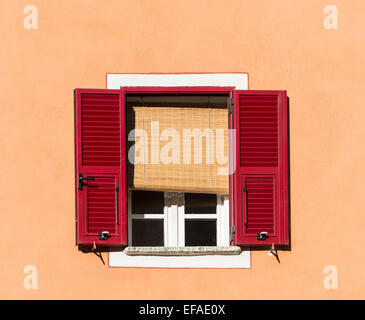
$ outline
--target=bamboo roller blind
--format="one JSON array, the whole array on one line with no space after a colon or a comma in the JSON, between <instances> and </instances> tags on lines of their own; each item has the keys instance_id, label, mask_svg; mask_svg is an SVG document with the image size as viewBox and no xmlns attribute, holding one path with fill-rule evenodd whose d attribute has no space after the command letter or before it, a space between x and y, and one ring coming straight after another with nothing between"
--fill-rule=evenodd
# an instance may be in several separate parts
<instances>
[{"instance_id":1,"label":"bamboo roller blind","mask_svg":"<svg viewBox=\"0 0 365 320\"><path fill-rule=\"evenodd\" d=\"M180 105L168 102L159 106L142 106L131 103L127 104L127 136L132 129L143 129L146 134L142 137L137 133L134 141L127 141L127 150L130 150L128 156L143 162L132 164L129 160L127 165L128 181L128 186L135 189L165 191L194 192L228 194L228 173L223 174L219 170L228 172L228 130L227 109L214 107L190 107L185 103ZM193 152L196 141L193 137L184 134L184 129L199 129L202 133L206 129L211 129L212 136L202 136L201 152ZM167 136L164 140L163 133L167 129L173 129L178 135L178 139ZM184 163L184 154L188 161L187 147L190 138L190 163ZM164 163L164 154L168 156L167 160L172 163ZM136 143L140 147L133 150L131 146ZM151 121L154 129L151 130ZM155 159L158 154L160 159ZM207 160L210 156L211 161Z\"/></svg>"}]
</instances>

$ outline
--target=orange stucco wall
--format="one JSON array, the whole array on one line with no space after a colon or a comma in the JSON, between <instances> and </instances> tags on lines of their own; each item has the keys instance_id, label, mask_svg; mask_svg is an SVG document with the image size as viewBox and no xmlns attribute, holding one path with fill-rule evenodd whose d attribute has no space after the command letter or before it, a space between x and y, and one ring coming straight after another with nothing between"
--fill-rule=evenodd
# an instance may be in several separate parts
<instances>
[{"instance_id":1,"label":"orange stucco wall","mask_svg":"<svg viewBox=\"0 0 365 320\"><path fill-rule=\"evenodd\" d=\"M364 298L365 273L364 238L365 231L364 180L365 96L364 92L365 14L362 0L309 0L305 1L281 0L178 1L170 0L101 1L93 0L1 0L0 5L0 94L1 98L0 129L0 298L72 298L164 299L197 298L247 299L256 298ZM74 244L74 186L73 89L77 87L105 88L105 73L194 72L249 72L249 89L286 89L290 98L292 252L280 252L280 264L265 252L252 252L252 269L233 270L159 269L108 268L94 255L79 252ZM23 27L24 7L29 4L37 5L39 12L39 30L27 30ZM338 6L338 30L326 30L323 26L323 8L330 4ZM23 286L25 265L34 265L38 268L39 290L25 290ZM325 290L323 268L327 265L335 265L338 270L338 290Z\"/></svg>"}]
</instances>

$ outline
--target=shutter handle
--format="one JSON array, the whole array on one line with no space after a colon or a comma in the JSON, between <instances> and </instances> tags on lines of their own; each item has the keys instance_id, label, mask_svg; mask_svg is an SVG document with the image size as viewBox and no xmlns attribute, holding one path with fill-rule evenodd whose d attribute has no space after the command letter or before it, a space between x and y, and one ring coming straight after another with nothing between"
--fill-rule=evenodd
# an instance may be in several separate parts
<instances>
[{"instance_id":1,"label":"shutter handle","mask_svg":"<svg viewBox=\"0 0 365 320\"><path fill-rule=\"evenodd\" d=\"M99 232L98 235L98 239L101 240L108 240L108 238L112 237L110 236L108 231L101 231L103 232Z\"/></svg>"},{"instance_id":2,"label":"shutter handle","mask_svg":"<svg viewBox=\"0 0 365 320\"><path fill-rule=\"evenodd\" d=\"M245 209L244 220L245 228L247 229L248 216L247 211L247 188L245 187L243 187L243 191L245 194Z\"/></svg>"},{"instance_id":3,"label":"shutter handle","mask_svg":"<svg viewBox=\"0 0 365 320\"><path fill-rule=\"evenodd\" d=\"M89 180L95 180L95 178L93 177L83 177L81 173L79 173L78 182L78 189L82 191L83 185L87 185L84 181L84 180L88 181ZM98 187L96 186L88 186L91 187Z\"/></svg>"},{"instance_id":4,"label":"shutter handle","mask_svg":"<svg viewBox=\"0 0 365 320\"><path fill-rule=\"evenodd\" d=\"M261 232L257 233L257 240L266 240L268 237L268 232Z\"/></svg>"}]
</instances>

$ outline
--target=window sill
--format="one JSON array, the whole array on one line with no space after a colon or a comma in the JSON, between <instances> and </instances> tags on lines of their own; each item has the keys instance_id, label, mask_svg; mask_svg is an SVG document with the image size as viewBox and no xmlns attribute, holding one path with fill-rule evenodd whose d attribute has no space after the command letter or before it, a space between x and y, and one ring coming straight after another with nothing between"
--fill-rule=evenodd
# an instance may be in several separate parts
<instances>
[{"instance_id":1,"label":"window sill","mask_svg":"<svg viewBox=\"0 0 365 320\"><path fill-rule=\"evenodd\" d=\"M242 251L240 247L236 246L227 246L223 247L211 246L196 246L192 247L128 247L124 249L124 253L129 256L191 256L214 255L239 255Z\"/></svg>"}]
</instances>

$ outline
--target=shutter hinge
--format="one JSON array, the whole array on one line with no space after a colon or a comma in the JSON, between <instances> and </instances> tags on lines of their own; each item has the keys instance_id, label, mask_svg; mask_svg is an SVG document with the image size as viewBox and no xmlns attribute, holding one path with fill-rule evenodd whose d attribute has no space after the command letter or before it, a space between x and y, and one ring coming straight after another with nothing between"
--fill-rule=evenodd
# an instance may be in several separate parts
<instances>
[{"instance_id":1,"label":"shutter hinge","mask_svg":"<svg viewBox=\"0 0 365 320\"><path fill-rule=\"evenodd\" d=\"M234 239L235 229L236 229L234 225L233 225L231 229L230 241L231 243Z\"/></svg>"},{"instance_id":2,"label":"shutter hinge","mask_svg":"<svg viewBox=\"0 0 365 320\"><path fill-rule=\"evenodd\" d=\"M228 111L228 115L232 114L233 112L234 99L235 98L231 97L229 106Z\"/></svg>"}]
</instances>

